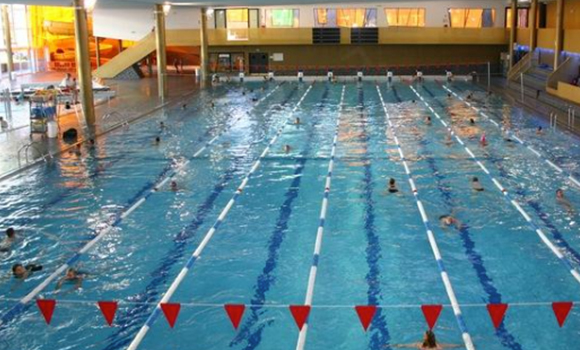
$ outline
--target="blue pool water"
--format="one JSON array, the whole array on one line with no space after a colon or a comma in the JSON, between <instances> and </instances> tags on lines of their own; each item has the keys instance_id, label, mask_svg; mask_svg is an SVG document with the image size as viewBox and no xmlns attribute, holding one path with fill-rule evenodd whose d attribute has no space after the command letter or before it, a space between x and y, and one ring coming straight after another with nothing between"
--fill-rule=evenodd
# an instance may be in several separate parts
<instances>
[{"instance_id":1,"label":"blue pool water","mask_svg":"<svg viewBox=\"0 0 580 350\"><path fill-rule=\"evenodd\" d=\"M170 301L183 304L175 328L171 329L161 315L151 326L139 349L296 349L298 331L287 305L304 304L337 118L340 122L332 182L305 349L382 349L419 340L426 327L420 304L444 304L435 332L442 343L463 344L462 335L394 139L396 133L434 234L466 327L477 349L574 349L580 338L580 311L574 307L564 327L559 329L551 308L551 301L579 301L580 284L568 269L580 269L580 227L578 212L570 213L555 201L555 190L562 187L575 207L580 209L580 190L567 177L580 178L580 140L564 132L548 130L547 123L468 83L456 82L446 86L463 98L473 91L472 105L499 123L508 116L525 145L504 141L500 129L460 99L447 96L447 90L435 80L412 86L427 104L422 102L408 84L347 83L341 107L342 84L285 82L230 84L202 91L187 100L188 108L168 107L146 120L98 139L95 149L83 148L82 155L65 154L50 165L40 166L0 183L0 228L15 226L24 233L11 252L0 256L0 349L126 349L261 155L261 163ZM58 300L52 323L47 327L33 300L24 306L19 302L66 262L89 274L78 291L67 284L59 291L54 280L34 296ZM9 270L15 262L43 264L44 269L21 282L10 277ZM489 303L510 303L504 323L495 331L484 306ZM367 333L363 331L353 308L356 304L380 306ZM233 329L221 305L228 303L248 305L238 331ZM95 305L98 300L120 301L113 327L108 326ZM447 123L489 171L487 175L458 141L445 145L447 131L434 113ZM493 184L492 177L502 184L530 217L530 224ZM462 229L440 228L438 217L452 212L463 224ZM157 192L152 189L173 173L181 191L171 192L166 184ZM560 260L536 233L535 224L565 257ZM486 191L474 194L468 180L477 175ZM386 194L386 183L392 177L398 181L399 194ZM83 255L76 253L105 230L105 235ZM484 130L490 145L482 148L477 141ZM282 126L280 136L264 156L263 151ZM545 158L562 167L562 174L547 164ZM542 136L534 134L538 124L548 131ZM158 134L163 141L157 146L151 143ZM429 114L434 119L430 126L423 121ZM389 130L385 108L394 126ZM196 157L192 156L209 142L206 149ZM301 125L292 125L295 117L301 118ZM543 155L538 158L526 145ZM147 200L131 210L145 196ZM288 154L282 146L292 146Z\"/></svg>"}]
</instances>

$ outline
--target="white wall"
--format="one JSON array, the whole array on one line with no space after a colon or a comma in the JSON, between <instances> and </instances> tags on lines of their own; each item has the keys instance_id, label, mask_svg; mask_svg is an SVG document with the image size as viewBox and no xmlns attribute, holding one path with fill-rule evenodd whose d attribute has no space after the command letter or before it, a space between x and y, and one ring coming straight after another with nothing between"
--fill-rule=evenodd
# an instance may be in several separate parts
<instances>
[{"instance_id":1,"label":"white wall","mask_svg":"<svg viewBox=\"0 0 580 350\"><path fill-rule=\"evenodd\" d=\"M447 13L448 8L495 8L496 12L495 27L503 27L505 19L505 7L509 6L509 0L480 0L476 1L470 0L426 0L421 1L393 1L377 3L336 4L302 5L272 6L260 7L261 10L276 8L291 8L300 10L300 27L314 27L314 8L377 8L377 26L386 28L387 24L384 8L400 7L405 8L426 8L426 27L442 27L448 22ZM133 4L128 7L96 8L93 13L94 32L95 36L136 41L150 33L154 25L153 7L148 5L137 5ZM179 6L173 6L166 20L167 29L192 29L200 27L200 13L198 8ZM208 16L208 28L214 28L214 16Z\"/></svg>"}]
</instances>

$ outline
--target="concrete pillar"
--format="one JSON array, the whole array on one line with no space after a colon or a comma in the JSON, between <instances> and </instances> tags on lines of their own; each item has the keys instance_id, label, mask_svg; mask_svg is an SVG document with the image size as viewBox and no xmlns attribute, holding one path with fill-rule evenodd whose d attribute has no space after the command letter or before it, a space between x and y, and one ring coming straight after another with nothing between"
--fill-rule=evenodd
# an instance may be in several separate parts
<instances>
[{"instance_id":1,"label":"concrete pillar","mask_svg":"<svg viewBox=\"0 0 580 350\"><path fill-rule=\"evenodd\" d=\"M201 8L201 14L200 37L200 60L201 68L200 66L201 78L201 82L209 82L210 78L209 65L208 40L207 33L207 8Z\"/></svg>"},{"instance_id":2,"label":"concrete pillar","mask_svg":"<svg viewBox=\"0 0 580 350\"><path fill-rule=\"evenodd\" d=\"M518 17L517 8L517 0L511 0L511 21L510 25L509 58L510 56L509 66L510 70L512 68L515 62L514 51L514 47L516 42L517 30L517 15Z\"/></svg>"},{"instance_id":3,"label":"concrete pillar","mask_svg":"<svg viewBox=\"0 0 580 350\"><path fill-rule=\"evenodd\" d=\"M530 14L528 26L530 31L530 52L532 53L535 49L537 46L537 31L536 24L537 20L538 4L538 0L531 0Z\"/></svg>"},{"instance_id":4,"label":"concrete pillar","mask_svg":"<svg viewBox=\"0 0 580 350\"><path fill-rule=\"evenodd\" d=\"M84 4L84 0L73 0L74 12L75 16L74 21L75 32L76 58L77 74L83 113L87 126L93 126L95 123L94 99L92 85L92 76L90 60L89 41L87 19L87 13Z\"/></svg>"},{"instance_id":5,"label":"concrete pillar","mask_svg":"<svg viewBox=\"0 0 580 350\"><path fill-rule=\"evenodd\" d=\"M167 95L167 73L166 50L166 40L165 17L162 4L155 4L155 17L156 23L155 28L157 63L158 85L158 94L161 99L165 99Z\"/></svg>"},{"instance_id":6,"label":"concrete pillar","mask_svg":"<svg viewBox=\"0 0 580 350\"><path fill-rule=\"evenodd\" d=\"M8 11L8 5L2 5L2 17L4 37L7 59L7 68L9 79L12 80L12 74L14 70L13 56L11 34L11 30L10 19Z\"/></svg>"},{"instance_id":7,"label":"concrete pillar","mask_svg":"<svg viewBox=\"0 0 580 350\"><path fill-rule=\"evenodd\" d=\"M560 59L560 55L563 49L563 26L564 4L564 0L557 0L556 9L556 32L554 52L554 70L558 68Z\"/></svg>"},{"instance_id":8,"label":"concrete pillar","mask_svg":"<svg viewBox=\"0 0 580 350\"><path fill-rule=\"evenodd\" d=\"M95 46L96 54L96 63L97 67L100 67L100 61L101 63L100 56L100 39L99 37L95 37L95 42L96 48Z\"/></svg>"}]
</instances>

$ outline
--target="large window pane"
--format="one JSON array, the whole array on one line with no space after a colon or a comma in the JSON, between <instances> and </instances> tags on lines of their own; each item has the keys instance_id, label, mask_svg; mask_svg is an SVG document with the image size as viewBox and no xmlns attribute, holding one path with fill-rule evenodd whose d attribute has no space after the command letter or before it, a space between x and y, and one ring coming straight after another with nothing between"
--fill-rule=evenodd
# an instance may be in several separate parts
<instances>
[{"instance_id":1,"label":"large window pane","mask_svg":"<svg viewBox=\"0 0 580 350\"><path fill-rule=\"evenodd\" d=\"M451 27L456 28L472 28L493 27L495 20L495 9L467 8L462 8L460 9L448 9Z\"/></svg>"},{"instance_id":2,"label":"large window pane","mask_svg":"<svg viewBox=\"0 0 580 350\"><path fill-rule=\"evenodd\" d=\"M288 27L299 27L299 9L267 9L266 12L266 27L277 27L281 28Z\"/></svg>"},{"instance_id":3,"label":"large window pane","mask_svg":"<svg viewBox=\"0 0 580 350\"><path fill-rule=\"evenodd\" d=\"M322 9L318 8L314 9L315 25L317 27L376 27L377 23L377 11L375 8L365 9L352 9L348 8L338 9Z\"/></svg>"},{"instance_id":4,"label":"large window pane","mask_svg":"<svg viewBox=\"0 0 580 350\"><path fill-rule=\"evenodd\" d=\"M396 26L419 27L425 27L425 8L386 8L385 12L387 20L389 26Z\"/></svg>"}]
</instances>

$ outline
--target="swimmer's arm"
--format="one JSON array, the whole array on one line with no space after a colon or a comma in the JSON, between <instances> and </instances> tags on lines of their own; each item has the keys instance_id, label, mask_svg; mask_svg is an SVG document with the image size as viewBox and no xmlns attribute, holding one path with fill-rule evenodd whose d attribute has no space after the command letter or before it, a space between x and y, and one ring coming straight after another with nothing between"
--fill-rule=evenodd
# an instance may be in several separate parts
<instances>
[{"instance_id":1,"label":"swimmer's arm","mask_svg":"<svg viewBox=\"0 0 580 350\"><path fill-rule=\"evenodd\" d=\"M81 287L82 285L83 279L84 278L79 276L77 279L76 283L75 284L75 289L77 289Z\"/></svg>"},{"instance_id":2,"label":"swimmer's arm","mask_svg":"<svg viewBox=\"0 0 580 350\"><path fill-rule=\"evenodd\" d=\"M458 348L462 348L465 346L458 344L439 344L439 347L443 349Z\"/></svg>"},{"instance_id":3,"label":"swimmer's arm","mask_svg":"<svg viewBox=\"0 0 580 350\"><path fill-rule=\"evenodd\" d=\"M385 345L385 347L399 348L416 349L420 349L421 347L421 343L412 343L410 344L397 344Z\"/></svg>"},{"instance_id":4,"label":"swimmer's arm","mask_svg":"<svg viewBox=\"0 0 580 350\"><path fill-rule=\"evenodd\" d=\"M62 277L57 283L55 290L57 290L61 289L62 285L65 280L65 277Z\"/></svg>"}]
</instances>

